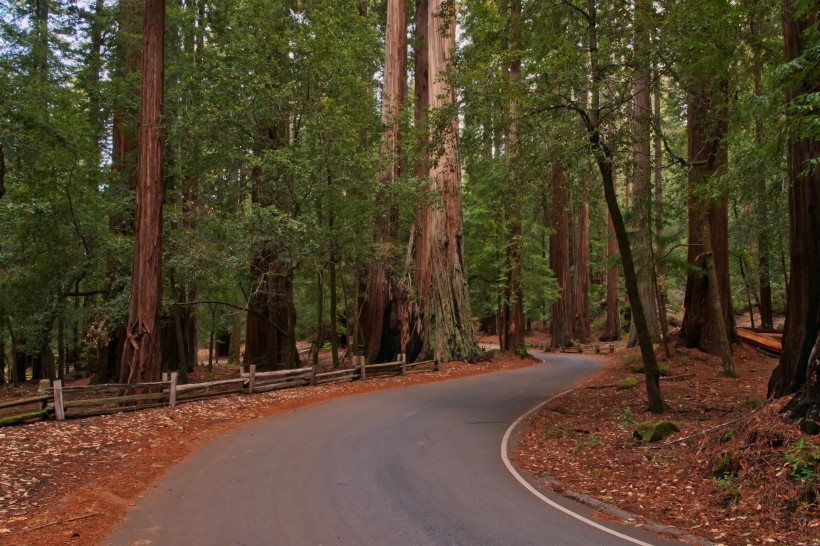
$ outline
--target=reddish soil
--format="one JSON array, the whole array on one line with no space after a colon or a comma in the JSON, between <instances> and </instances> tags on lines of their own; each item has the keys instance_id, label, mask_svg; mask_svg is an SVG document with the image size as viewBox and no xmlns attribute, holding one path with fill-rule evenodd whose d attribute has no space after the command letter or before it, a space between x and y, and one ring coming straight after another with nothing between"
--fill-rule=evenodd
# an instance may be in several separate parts
<instances>
[{"instance_id":1,"label":"reddish soil","mask_svg":"<svg viewBox=\"0 0 820 546\"><path fill-rule=\"evenodd\" d=\"M403 377L379 377L357 382L291 389L250 396L234 395L181 405L174 408L163 408L60 422L42 422L0 429L0 543L6 545L89 545L101 543L122 519L135 498L142 495L172 467L186 460L193 451L221 434L243 426L255 419L312 405L330 399L367 392L450 379L531 365L533 360L504 357L474 364L460 362L444 363L440 372L413 372ZM237 368L219 365L209 375L203 366L193 375L199 380L235 375Z\"/></svg>"}]
</instances>

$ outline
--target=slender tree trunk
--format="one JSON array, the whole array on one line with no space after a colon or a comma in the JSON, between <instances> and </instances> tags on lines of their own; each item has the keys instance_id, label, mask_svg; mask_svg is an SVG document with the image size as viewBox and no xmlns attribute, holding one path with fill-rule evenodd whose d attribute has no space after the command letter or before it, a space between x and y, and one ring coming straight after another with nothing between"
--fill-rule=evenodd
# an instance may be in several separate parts
<instances>
[{"instance_id":1,"label":"slender tree trunk","mask_svg":"<svg viewBox=\"0 0 820 546\"><path fill-rule=\"evenodd\" d=\"M757 205L756 216L758 232L758 268L759 290L759 306L761 327L773 329L773 314L769 259L769 228L768 197L766 193L766 182L765 177L761 175L757 181ZM761 47L759 41L756 22L752 20L751 25L753 62L754 66L754 91L756 97L763 98ZM755 142L759 149L763 144L763 123L760 115L755 115Z\"/></svg>"},{"instance_id":2,"label":"slender tree trunk","mask_svg":"<svg viewBox=\"0 0 820 546\"><path fill-rule=\"evenodd\" d=\"M379 175L380 190L377 200L377 215L375 241L376 253L371 261L369 280L369 311L366 356L370 362L391 361L401 350L401 296L396 272L397 268L395 247L398 228L398 206L390 195L390 188L402 174L404 167L400 142L401 112L407 96L406 73L406 8L404 0L388 0L385 43L384 94L381 119L387 128L382 136L381 148L384 165Z\"/></svg>"},{"instance_id":3,"label":"slender tree trunk","mask_svg":"<svg viewBox=\"0 0 820 546\"><path fill-rule=\"evenodd\" d=\"M660 76L656 65L654 70L653 101L654 113L653 117L654 141L654 159L655 213L654 217L655 233L655 258L654 262L655 286L660 327L665 351L667 358L671 358L671 351L669 347L669 334L667 312L666 268L662 258L664 251L663 237L664 233L663 198L663 169L662 124Z\"/></svg>"},{"instance_id":4,"label":"slender tree trunk","mask_svg":"<svg viewBox=\"0 0 820 546\"><path fill-rule=\"evenodd\" d=\"M664 404L660 389L660 375L650 333L646 321L646 317L640 299L636 272L626 226L617 199L613 169L613 153L606 143L601 140L600 125L600 89L603 79L598 62L597 11L596 0L587 0L588 20L588 39L592 79L591 106L589 111L588 130L590 147L595 156L602 178L605 199L612 222L622 260L626 289L632 308L632 313L645 370L646 383L649 412L658 413L663 412Z\"/></svg>"},{"instance_id":5,"label":"slender tree trunk","mask_svg":"<svg viewBox=\"0 0 820 546\"><path fill-rule=\"evenodd\" d=\"M551 220L553 232L550 238L550 266L555 275L558 286L561 291L561 297L552 304L551 323L551 344L554 348L572 346L572 314L569 239L568 192L566 174L560 164L553 162L551 183L552 193L552 205Z\"/></svg>"},{"instance_id":6,"label":"slender tree trunk","mask_svg":"<svg viewBox=\"0 0 820 546\"><path fill-rule=\"evenodd\" d=\"M318 362L319 352L324 342L323 332L324 328L323 316L324 314L324 279L322 267L317 273L316 293L317 297L317 302L316 309L317 317L314 344L314 351L312 357L312 363L314 367L318 366Z\"/></svg>"},{"instance_id":7,"label":"slender tree trunk","mask_svg":"<svg viewBox=\"0 0 820 546\"><path fill-rule=\"evenodd\" d=\"M59 314L57 318L57 343L58 353L56 373L56 377L61 380L63 380L67 372L67 367L65 333L65 301L62 295L59 298Z\"/></svg>"},{"instance_id":8,"label":"slender tree trunk","mask_svg":"<svg viewBox=\"0 0 820 546\"><path fill-rule=\"evenodd\" d=\"M653 8L649 0L639 0L635 5L635 29L633 41L635 50L635 56L638 66L634 72L635 88L632 103L633 143L633 162L632 193L636 222L633 231L634 251L641 303L646 315L646 319L652 341L659 342L661 338L660 327L656 305L657 300L655 283L653 281L653 255L652 230L643 228L652 225L651 196L651 157L650 153L652 116L650 94L650 54L649 33L651 29L651 13ZM634 346L638 341L633 320L628 346Z\"/></svg>"},{"instance_id":9,"label":"slender tree trunk","mask_svg":"<svg viewBox=\"0 0 820 546\"><path fill-rule=\"evenodd\" d=\"M472 361L478 357L478 347L473 334L468 290L464 268L464 253L460 159L458 145L458 119L454 112L449 111L455 103L455 90L446 82L446 74L451 62L450 56L455 47L455 27L454 6L438 0L430 0L427 13L427 38L429 42L428 71L434 76L429 92L430 108L448 111L449 121L442 134L435 137L443 151L431 160L429 192L433 192L440 197L440 203L426 204L417 220L421 229L416 239L416 268L418 296L417 333L422 342L421 355L431 357L437 354L445 361L458 359ZM408 351L408 357L417 356Z\"/></svg>"},{"instance_id":10,"label":"slender tree trunk","mask_svg":"<svg viewBox=\"0 0 820 546\"><path fill-rule=\"evenodd\" d=\"M146 0L143 30L143 62L141 96L140 148L138 170L136 224L132 273L131 300L126 341L120 372L121 382L145 382L159 380L161 368L160 318L162 287L162 262L163 140L162 125L164 94L164 30L165 0Z\"/></svg>"},{"instance_id":11,"label":"slender tree trunk","mask_svg":"<svg viewBox=\"0 0 820 546\"><path fill-rule=\"evenodd\" d=\"M519 352L526 351L522 279L523 275L522 254L521 204L522 197L517 168L519 154L518 131L518 95L521 76L521 60L520 56L522 7L520 0L512 0L510 15L510 58L509 71L510 94L508 117L509 121L506 138L507 184L507 196L509 200L504 202L504 223L507 233L505 251L505 261L506 281L500 303L499 315L501 319L498 330L500 349L506 352Z\"/></svg>"},{"instance_id":12,"label":"slender tree trunk","mask_svg":"<svg viewBox=\"0 0 820 546\"><path fill-rule=\"evenodd\" d=\"M5 164L5 151L4 147L2 143L0 143L0 198L1 200L6 191L5 186L5 175L6 171Z\"/></svg>"},{"instance_id":13,"label":"slender tree trunk","mask_svg":"<svg viewBox=\"0 0 820 546\"><path fill-rule=\"evenodd\" d=\"M622 335L621 326L619 302L619 267L614 263L615 259L618 255L618 242L616 238L611 215L608 214L608 228L607 233L608 237L607 248L607 271L606 284L607 288L606 305L606 317L605 330L603 334L599 339L602 341L616 341L620 340Z\"/></svg>"},{"instance_id":14,"label":"slender tree trunk","mask_svg":"<svg viewBox=\"0 0 820 546\"><path fill-rule=\"evenodd\" d=\"M820 158L820 142L804 136L793 135L787 146L788 158L790 229L790 271L782 356L769 381L769 396L782 396L794 393L800 393L790 401L789 409L795 417L804 417L816 423L820 422L820 168L811 164ZM805 52L804 36L807 29L818 25L818 13L801 10L790 0L784 2L784 37L787 63L799 57ZM787 101L791 106L797 96L820 92L820 77L813 71L801 76L801 80L787 86Z\"/></svg>"},{"instance_id":15,"label":"slender tree trunk","mask_svg":"<svg viewBox=\"0 0 820 546\"><path fill-rule=\"evenodd\" d=\"M578 205L574 259L575 263L573 288L573 309L572 313L573 319L573 337L583 343L589 342L591 335L591 325L589 293L589 198L587 186L588 182L586 173L582 173L583 183L581 201Z\"/></svg>"},{"instance_id":16,"label":"slender tree trunk","mask_svg":"<svg viewBox=\"0 0 820 546\"><path fill-rule=\"evenodd\" d=\"M337 321L337 266L338 256L334 228L335 220L335 216L332 206L328 216L328 226L332 235L331 250L329 264L330 303L330 329L332 361L333 370L337 368L339 364L339 337Z\"/></svg>"},{"instance_id":17,"label":"slender tree trunk","mask_svg":"<svg viewBox=\"0 0 820 546\"><path fill-rule=\"evenodd\" d=\"M242 318L240 314L234 313L232 320L232 325L229 345L228 364L239 364L241 361L241 342L242 322Z\"/></svg>"}]
</instances>

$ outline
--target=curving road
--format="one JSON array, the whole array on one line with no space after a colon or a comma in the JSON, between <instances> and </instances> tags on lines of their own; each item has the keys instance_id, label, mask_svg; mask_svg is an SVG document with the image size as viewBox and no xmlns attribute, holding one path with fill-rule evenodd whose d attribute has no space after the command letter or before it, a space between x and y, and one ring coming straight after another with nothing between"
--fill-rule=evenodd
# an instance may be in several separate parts
<instances>
[{"instance_id":1,"label":"curving road","mask_svg":"<svg viewBox=\"0 0 820 546\"><path fill-rule=\"evenodd\" d=\"M551 355L544 364L522 369L353 396L261 420L217 440L199 450L188 462L172 470L150 495L140 500L122 525L109 537L107 544L196 545L523 545L670 544L630 527L607 523L607 527L637 538L629 540L606 533L549 506L517 481L505 466L498 450L506 430L521 414L598 368L599 363L589 358ZM540 493L574 512L589 515L589 509L540 489Z\"/></svg>"}]
</instances>

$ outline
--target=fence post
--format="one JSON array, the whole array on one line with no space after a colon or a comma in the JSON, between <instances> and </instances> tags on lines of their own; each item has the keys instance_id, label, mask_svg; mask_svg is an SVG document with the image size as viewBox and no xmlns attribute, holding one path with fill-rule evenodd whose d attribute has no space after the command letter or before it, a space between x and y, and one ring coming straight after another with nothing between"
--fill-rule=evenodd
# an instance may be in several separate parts
<instances>
[{"instance_id":1,"label":"fence post","mask_svg":"<svg viewBox=\"0 0 820 546\"><path fill-rule=\"evenodd\" d=\"M253 394L255 386L255 381L256 365L252 363L249 367L249 379L248 394Z\"/></svg>"},{"instance_id":2,"label":"fence post","mask_svg":"<svg viewBox=\"0 0 820 546\"><path fill-rule=\"evenodd\" d=\"M176 404L177 390L178 372L172 372L170 375L169 398L169 406L173 408Z\"/></svg>"},{"instance_id":3,"label":"fence post","mask_svg":"<svg viewBox=\"0 0 820 546\"><path fill-rule=\"evenodd\" d=\"M404 376L406 375L406 355L403 353L399 353L399 360L401 364L401 375Z\"/></svg>"},{"instance_id":4,"label":"fence post","mask_svg":"<svg viewBox=\"0 0 820 546\"><path fill-rule=\"evenodd\" d=\"M435 354L434 371L440 371L440 365L441 359L439 350L438 352L437 350Z\"/></svg>"},{"instance_id":5,"label":"fence post","mask_svg":"<svg viewBox=\"0 0 820 546\"><path fill-rule=\"evenodd\" d=\"M53 390L54 402L55 416L58 421L65 421L65 411L63 401L62 380L55 380L53 383Z\"/></svg>"},{"instance_id":6,"label":"fence post","mask_svg":"<svg viewBox=\"0 0 820 546\"><path fill-rule=\"evenodd\" d=\"M166 382L170 381L169 373L167 372L162 372L161 382Z\"/></svg>"},{"instance_id":7,"label":"fence post","mask_svg":"<svg viewBox=\"0 0 820 546\"><path fill-rule=\"evenodd\" d=\"M364 356L357 356L353 358L357 358L359 363L360 369L360 379L364 380L365 378L366 380L366 373L365 360Z\"/></svg>"}]
</instances>

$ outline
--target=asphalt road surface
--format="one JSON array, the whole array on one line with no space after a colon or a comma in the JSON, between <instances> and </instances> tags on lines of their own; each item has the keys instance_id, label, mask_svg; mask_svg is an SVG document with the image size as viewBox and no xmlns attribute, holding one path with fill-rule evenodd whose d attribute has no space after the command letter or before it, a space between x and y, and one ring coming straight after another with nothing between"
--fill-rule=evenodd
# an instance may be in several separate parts
<instances>
[{"instance_id":1,"label":"asphalt road surface","mask_svg":"<svg viewBox=\"0 0 820 546\"><path fill-rule=\"evenodd\" d=\"M533 367L347 397L261 420L220 438L197 451L189 461L176 468L130 511L126 520L107 540L112 545L355 545L533 545L670 544L631 527L594 520L634 539L609 534L550 506L518 482L502 461L500 446L507 428L526 411L599 367L594 359L550 354L545 363ZM574 512L589 516L590 509L540 489L541 494Z\"/></svg>"}]
</instances>

